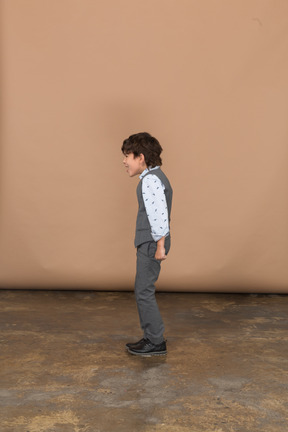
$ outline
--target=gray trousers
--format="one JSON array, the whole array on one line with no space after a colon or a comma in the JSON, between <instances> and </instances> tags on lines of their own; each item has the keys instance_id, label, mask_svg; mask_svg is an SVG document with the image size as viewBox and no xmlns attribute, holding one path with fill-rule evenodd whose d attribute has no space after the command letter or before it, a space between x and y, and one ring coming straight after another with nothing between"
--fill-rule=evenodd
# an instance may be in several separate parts
<instances>
[{"instance_id":1,"label":"gray trousers","mask_svg":"<svg viewBox=\"0 0 288 432\"><path fill-rule=\"evenodd\" d=\"M159 276L161 268L161 261L154 258L158 244L154 241L150 241L141 244L137 248L137 260L135 284L135 294L141 327L143 331L144 337L149 339L152 343L157 344L161 343L164 339L164 325L157 303L155 296L155 283ZM170 249L170 236L165 238L165 250L167 255Z\"/></svg>"}]
</instances>

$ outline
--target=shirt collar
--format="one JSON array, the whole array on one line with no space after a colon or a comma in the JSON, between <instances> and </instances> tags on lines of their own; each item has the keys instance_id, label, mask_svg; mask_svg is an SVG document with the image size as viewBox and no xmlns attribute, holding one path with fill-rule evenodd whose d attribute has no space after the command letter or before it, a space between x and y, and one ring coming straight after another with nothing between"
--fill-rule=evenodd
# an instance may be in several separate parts
<instances>
[{"instance_id":1,"label":"shirt collar","mask_svg":"<svg viewBox=\"0 0 288 432\"><path fill-rule=\"evenodd\" d=\"M159 168L159 166L153 167L149 166L151 167L146 168L141 174L139 177L141 179L144 177L147 172L148 174L148 172Z\"/></svg>"}]
</instances>

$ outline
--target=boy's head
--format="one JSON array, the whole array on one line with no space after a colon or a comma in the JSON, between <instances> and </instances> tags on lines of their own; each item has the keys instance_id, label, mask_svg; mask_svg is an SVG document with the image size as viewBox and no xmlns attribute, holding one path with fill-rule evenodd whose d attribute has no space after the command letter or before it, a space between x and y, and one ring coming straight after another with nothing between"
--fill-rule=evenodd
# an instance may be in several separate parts
<instances>
[{"instance_id":1,"label":"boy's head","mask_svg":"<svg viewBox=\"0 0 288 432\"><path fill-rule=\"evenodd\" d=\"M128 138L124 140L121 150L125 157L123 162L126 167L129 171L130 176L133 176L142 172L145 168L149 167L162 166L162 161L160 155L162 151L162 148L158 140L150 135L149 133L144 132L132 135Z\"/></svg>"}]
</instances>

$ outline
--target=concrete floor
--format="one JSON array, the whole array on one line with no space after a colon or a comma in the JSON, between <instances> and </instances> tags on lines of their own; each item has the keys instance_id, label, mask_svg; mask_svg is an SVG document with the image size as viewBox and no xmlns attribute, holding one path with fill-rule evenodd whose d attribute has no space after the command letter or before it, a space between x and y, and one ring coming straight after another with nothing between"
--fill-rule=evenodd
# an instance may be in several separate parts
<instances>
[{"instance_id":1,"label":"concrete floor","mask_svg":"<svg viewBox=\"0 0 288 432\"><path fill-rule=\"evenodd\" d=\"M288 297L284 295L198 294L158 293L158 301L165 322L168 353L167 357L141 358L129 355L124 348L126 342L136 340L141 336L133 293L77 291L9 291L0 291L0 330L1 352L0 385L0 432L174 432L285 432L288 428Z\"/></svg>"}]
</instances>

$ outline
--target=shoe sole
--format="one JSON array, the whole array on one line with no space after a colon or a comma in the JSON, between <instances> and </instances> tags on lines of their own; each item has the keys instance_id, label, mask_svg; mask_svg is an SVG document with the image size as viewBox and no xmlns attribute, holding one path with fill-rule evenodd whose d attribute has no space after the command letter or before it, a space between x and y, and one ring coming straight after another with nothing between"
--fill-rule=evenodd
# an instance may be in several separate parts
<instances>
[{"instance_id":1,"label":"shoe sole","mask_svg":"<svg viewBox=\"0 0 288 432\"><path fill-rule=\"evenodd\" d=\"M128 352L133 355L145 357L158 356L162 356L167 355L167 351L168 350L164 351L145 353L136 352L129 349L127 349Z\"/></svg>"}]
</instances>

